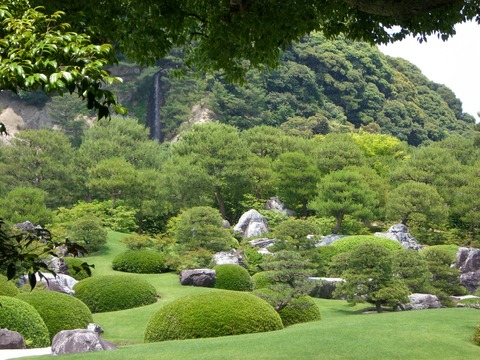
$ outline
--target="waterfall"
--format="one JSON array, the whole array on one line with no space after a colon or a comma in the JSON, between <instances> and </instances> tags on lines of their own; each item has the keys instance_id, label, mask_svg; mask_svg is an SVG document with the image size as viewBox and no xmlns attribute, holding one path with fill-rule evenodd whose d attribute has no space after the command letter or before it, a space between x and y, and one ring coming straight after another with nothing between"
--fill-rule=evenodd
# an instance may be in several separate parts
<instances>
[{"instance_id":1,"label":"waterfall","mask_svg":"<svg viewBox=\"0 0 480 360\"><path fill-rule=\"evenodd\" d=\"M153 85L151 88L150 95L148 100L147 119L146 123L148 128L150 129L150 138L162 142L164 137L162 130L161 122L162 118L161 114L161 110L165 103L165 97L166 87L162 80L162 76L166 75L166 71L160 69L153 77Z\"/></svg>"}]
</instances>

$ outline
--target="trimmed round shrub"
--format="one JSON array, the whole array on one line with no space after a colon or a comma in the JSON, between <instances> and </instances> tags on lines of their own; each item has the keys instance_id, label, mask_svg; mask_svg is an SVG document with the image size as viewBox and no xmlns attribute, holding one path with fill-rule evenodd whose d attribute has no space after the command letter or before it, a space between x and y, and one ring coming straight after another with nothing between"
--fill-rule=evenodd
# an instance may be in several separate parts
<instances>
[{"instance_id":1,"label":"trimmed round shrub","mask_svg":"<svg viewBox=\"0 0 480 360\"><path fill-rule=\"evenodd\" d=\"M478 325L477 325L476 329L473 335L472 339L471 339L474 344L480 346L480 324Z\"/></svg>"},{"instance_id":2,"label":"trimmed round shrub","mask_svg":"<svg viewBox=\"0 0 480 360\"><path fill-rule=\"evenodd\" d=\"M283 326L279 315L268 303L252 294L222 290L185 297L176 300L165 306L152 316L146 327L144 340L146 343L170 340L214 337L280 330Z\"/></svg>"},{"instance_id":3,"label":"trimmed round shrub","mask_svg":"<svg viewBox=\"0 0 480 360\"><path fill-rule=\"evenodd\" d=\"M81 266L85 261L81 259L72 257L66 257L62 259L64 259L68 267L71 276L78 281L85 279L89 277L90 277L82 268L81 270ZM93 273L94 269L90 267L93 277Z\"/></svg>"},{"instance_id":4,"label":"trimmed round shrub","mask_svg":"<svg viewBox=\"0 0 480 360\"><path fill-rule=\"evenodd\" d=\"M9 296L14 297L19 294L19 290L12 281L8 281L6 276L0 275L0 296Z\"/></svg>"},{"instance_id":5,"label":"trimmed round shrub","mask_svg":"<svg viewBox=\"0 0 480 360\"><path fill-rule=\"evenodd\" d=\"M20 299L7 296L0 296L0 328L5 328L10 330L19 332L26 341L27 347L34 348L46 347L50 345L50 338L48 329L40 315L34 307Z\"/></svg>"},{"instance_id":6,"label":"trimmed round shrub","mask_svg":"<svg viewBox=\"0 0 480 360\"><path fill-rule=\"evenodd\" d=\"M285 307L279 311L279 314L285 327L293 324L302 323L320 320L321 318L320 310L315 302L311 297L307 296L303 296L301 297L292 299L292 301Z\"/></svg>"},{"instance_id":7,"label":"trimmed round shrub","mask_svg":"<svg viewBox=\"0 0 480 360\"><path fill-rule=\"evenodd\" d=\"M123 275L107 275L105 276L97 276L82 280L75 285L73 289L75 292L75 297L79 299L86 304L92 313L107 312L128 309L142 306L154 303L157 299L156 290L149 282L135 277Z\"/></svg>"},{"instance_id":8,"label":"trimmed round shrub","mask_svg":"<svg viewBox=\"0 0 480 360\"><path fill-rule=\"evenodd\" d=\"M117 255L112 262L112 268L114 270L132 273L161 273L165 268L165 255L162 253L147 249L142 250L128 250Z\"/></svg>"},{"instance_id":9,"label":"trimmed round shrub","mask_svg":"<svg viewBox=\"0 0 480 360\"><path fill-rule=\"evenodd\" d=\"M452 263L456 261L458 249L459 249L459 246L455 245L434 245L423 248L420 252L424 257L430 252L440 250L445 252L449 254L452 260Z\"/></svg>"},{"instance_id":10,"label":"trimmed round shrub","mask_svg":"<svg viewBox=\"0 0 480 360\"><path fill-rule=\"evenodd\" d=\"M93 322L92 314L87 306L83 302L78 299L66 294L58 292L45 290L35 290L29 293L22 293L17 297L33 306L38 311L49 331L51 341L55 335L62 330L81 329L86 328L89 323Z\"/></svg>"},{"instance_id":11,"label":"trimmed round shrub","mask_svg":"<svg viewBox=\"0 0 480 360\"><path fill-rule=\"evenodd\" d=\"M274 281L268 278L267 275L268 271L262 271L264 272L259 272L255 274L252 276L253 288L255 290L259 289L266 288L269 286L274 284Z\"/></svg>"},{"instance_id":12,"label":"trimmed round shrub","mask_svg":"<svg viewBox=\"0 0 480 360\"><path fill-rule=\"evenodd\" d=\"M222 265L218 265L213 268L216 272L216 280L215 287L220 289L240 291L252 291L252 282L251 277L247 270L240 265L230 264L224 264Z\"/></svg>"}]
</instances>

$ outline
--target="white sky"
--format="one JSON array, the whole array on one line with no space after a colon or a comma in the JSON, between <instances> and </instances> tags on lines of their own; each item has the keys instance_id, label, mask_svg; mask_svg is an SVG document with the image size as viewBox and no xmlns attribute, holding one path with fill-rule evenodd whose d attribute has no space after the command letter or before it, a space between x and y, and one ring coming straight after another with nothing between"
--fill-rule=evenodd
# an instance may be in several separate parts
<instances>
[{"instance_id":1,"label":"white sky","mask_svg":"<svg viewBox=\"0 0 480 360\"><path fill-rule=\"evenodd\" d=\"M404 58L419 67L424 75L436 83L444 84L451 89L462 102L463 106L463 111L475 116L478 122L480 118L476 115L480 110L480 25L473 23L465 23L456 26L456 35L444 42L435 36L429 37L427 42L420 43L413 38L409 38L386 46L379 46L380 50L387 55Z\"/></svg>"}]
</instances>

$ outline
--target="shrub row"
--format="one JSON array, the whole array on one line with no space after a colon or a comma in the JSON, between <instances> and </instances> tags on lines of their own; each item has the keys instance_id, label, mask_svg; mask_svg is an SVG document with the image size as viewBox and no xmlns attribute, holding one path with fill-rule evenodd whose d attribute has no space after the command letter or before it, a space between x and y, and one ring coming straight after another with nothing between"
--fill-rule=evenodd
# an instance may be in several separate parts
<instances>
[{"instance_id":1,"label":"shrub row","mask_svg":"<svg viewBox=\"0 0 480 360\"><path fill-rule=\"evenodd\" d=\"M113 270L134 273L160 273L166 268L165 263L165 255L159 252L147 249L141 250L128 250L119 254L113 259L112 264Z\"/></svg>"}]
</instances>

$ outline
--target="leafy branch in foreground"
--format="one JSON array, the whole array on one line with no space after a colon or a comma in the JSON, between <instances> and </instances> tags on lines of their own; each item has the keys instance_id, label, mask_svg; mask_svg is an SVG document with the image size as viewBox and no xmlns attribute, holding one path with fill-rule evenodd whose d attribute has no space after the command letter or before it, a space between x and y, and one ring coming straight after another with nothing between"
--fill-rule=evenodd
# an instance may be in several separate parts
<instances>
[{"instance_id":1,"label":"leafy branch in foreground","mask_svg":"<svg viewBox=\"0 0 480 360\"><path fill-rule=\"evenodd\" d=\"M0 90L10 90L16 93L20 90L33 91L40 89L48 94L57 93L61 95L67 91L71 94L75 92L83 99L87 99L87 108L97 110L99 118L109 116L109 106L113 105L116 113L125 113L125 109L119 105L114 93L101 87L117 82L121 82L121 78L111 77L103 67L114 60L114 55L111 46L107 44L98 45L91 43L89 35L68 31L71 25L61 22L64 12L58 11L50 15L43 14L41 7L31 8L27 0L22 0L17 2L0 1Z\"/></svg>"},{"instance_id":2,"label":"leafy branch in foreground","mask_svg":"<svg viewBox=\"0 0 480 360\"><path fill-rule=\"evenodd\" d=\"M10 280L21 274L27 274L31 288L35 287L37 280L36 273L41 278L46 278L41 271L57 275L54 271L50 269L45 261L45 257L50 255L54 257L59 257L55 252L56 248L64 245L69 253L75 256L88 253L83 247L66 239L64 243L53 241L50 232L44 229L36 229L29 231L23 230L11 235L6 229L4 221L0 218L0 273L5 273L9 281ZM91 271L90 267L95 267L84 262L81 267L90 277Z\"/></svg>"}]
</instances>

